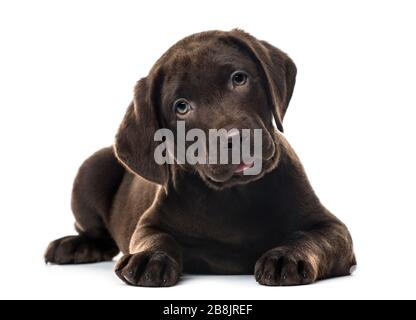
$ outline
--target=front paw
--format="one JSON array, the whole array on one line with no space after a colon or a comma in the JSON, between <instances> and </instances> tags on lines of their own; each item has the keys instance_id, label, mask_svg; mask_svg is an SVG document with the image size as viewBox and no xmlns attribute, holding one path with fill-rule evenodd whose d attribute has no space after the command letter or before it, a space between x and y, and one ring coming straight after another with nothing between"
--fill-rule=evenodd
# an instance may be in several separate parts
<instances>
[{"instance_id":1,"label":"front paw","mask_svg":"<svg viewBox=\"0 0 416 320\"><path fill-rule=\"evenodd\" d=\"M309 284L317 280L318 272L318 257L314 254L298 252L289 248L277 248L269 251L260 258L256 264L255 269L255 274L256 280L259 284L269 286L288 286Z\"/></svg>"},{"instance_id":2,"label":"front paw","mask_svg":"<svg viewBox=\"0 0 416 320\"><path fill-rule=\"evenodd\" d=\"M175 285L178 281L180 276L180 268L177 262L164 252L158 252L147 251L138 253L125 255L119 260L116 266L115 271L119 278L129 285L148 287L167 287Z\"/></svg>"}]
</instances>

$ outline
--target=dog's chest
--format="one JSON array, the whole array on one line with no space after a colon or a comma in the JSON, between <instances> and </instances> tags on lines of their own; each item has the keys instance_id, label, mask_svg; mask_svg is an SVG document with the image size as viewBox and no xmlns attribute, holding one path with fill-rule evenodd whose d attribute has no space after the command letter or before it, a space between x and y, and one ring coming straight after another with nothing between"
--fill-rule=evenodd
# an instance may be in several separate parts
<instances>
[{"instance_id":1,"label":"dog's chest","mask_svg":"<svg viewBox=\"0 0 416 320\"><path fill-rule=\"evenodd\" d=\"M239 248L248 250L253 247L264 246L266 242L275 240L279 235L277 224L285 223L279 217L279 210L271 197L265 197L233 191L229 192L205 194L201 193L191 198L174 200L175 205L170 206L162 220L165 226L183 245L191 247L207 247L212 248L216 246L232 250Z\"/></svg>"},{"instance_id":2,"label":"dog's chest","mask_svg":"<svg viewBox=\"0 0 416 320\"><path fill-rule=\"evenodd\" d=\"M264 189L240 189L224 190L217 192L209 191L205 192L183 193L176 197L171 194L160 219L164 229L175 238L183 249L185 269L190 272L207 272L231 274L250 273L256 260L266 251L278 245L285 235L289 221L285 220L288 215L281 210L279 202L275 197L271 197L272 190L263 193Z\"/></svg>"},{"instance_id":3,"label":"dog's chest","mask_svg":"<svg viewBox=\"0 0 416 320\"><path fill-rule=\"evenodd\" d=\"M273 214L271 211L268 218L263 210L267 206L247 202L240 199L240 204L232 201L228 204L212 202L210 207L199 212L187 212L196 219L190 219L186 228L177 225L177 238L184 250L184 267L187 272L201 272L225 274L244 274L252 272L254 264L261 254L278 244L279 233L273 227L276 223L273 218Z\"/></svg>"}]
</instances>

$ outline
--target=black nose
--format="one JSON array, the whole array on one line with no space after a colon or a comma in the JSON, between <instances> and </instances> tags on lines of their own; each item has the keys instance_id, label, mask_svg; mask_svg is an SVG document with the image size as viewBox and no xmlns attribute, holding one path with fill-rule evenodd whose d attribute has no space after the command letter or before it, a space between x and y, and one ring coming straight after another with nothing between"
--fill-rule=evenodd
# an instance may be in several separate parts
<instances>
[{"instance_id":1,"label":"black nose","mask_svg":"<svg viewBox=\"0 0 416 320\"><path fill-rule=\"evenodd\" d=\"M234 131L228 134L228 136L227 145L228 149L232 149L234 144L234 141L238 139L238 140L240 144L240 149L241 147L242 141L242 137L239 131Z\"/></svg>"}]
</instances>

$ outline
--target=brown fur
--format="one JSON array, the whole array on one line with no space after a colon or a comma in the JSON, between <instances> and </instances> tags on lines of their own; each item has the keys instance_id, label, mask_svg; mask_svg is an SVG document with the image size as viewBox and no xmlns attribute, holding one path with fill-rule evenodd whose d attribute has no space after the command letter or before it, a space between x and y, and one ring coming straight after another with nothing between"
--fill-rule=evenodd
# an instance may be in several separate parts
<instances>
[{"instance_id":1,"label":"brown fur","mask_svg":"<svg viewBox=\"0 0 416 320\"><path fill-rule=\"evenodd\" d=\"M147 76L137 83L133 100L120 127L114 148L103 149L91 157L81 168L74 184L73 207L79 236L69 237L53 241L46 252L45 261L58 264L95 262L110 260L121 250L124 255L116 266L116 274L128 284L142 286L170 286L176 284L182 272L220 274L254 274L259 283L265 285L292 285L305 284L329 277L348 275L355 262L351 237L346 227L322 205L311 187L299 160L282 133L282 123L295 85L296 67L292 60L282 51L239 30L228 32L214 31L193 35L177 43L160 58ZM194 108L191 115L185 119L187 128L238 128L263 129L263 172L257 176L235 176L233 165L157 165L153 158L155 131L160 128L169 128L175 131L176 116L172 110L172 104L178 97L190 100ZM249 76L247 84L238 88L230 85L229 76L235 70L244 70ZM279 130L273 128L273 118Z\"/></svg>"}]
</instances>

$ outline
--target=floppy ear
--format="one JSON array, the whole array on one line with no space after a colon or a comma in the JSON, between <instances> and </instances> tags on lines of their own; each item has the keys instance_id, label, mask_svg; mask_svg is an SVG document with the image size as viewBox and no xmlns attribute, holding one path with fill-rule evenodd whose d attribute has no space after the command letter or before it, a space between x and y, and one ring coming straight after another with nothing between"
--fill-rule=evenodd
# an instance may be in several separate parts
<instances>
[{"instance_id":1,"label":"floppy ear","mask_svg":"<svg viewBox=\"0 0 416 320\"><path fill-rule=\"evenodd\" d=\"M166 165L160 165L155 162L154 155L154 150L157 145L154 139L154 134L159 128L159 124L154 103L154 84L149 84L150 80L147 78L143 78L136 84L133 101L129 106L116 137L115 147L115 153L118 159L131 171L152 182L163 185L166 185L168 178L168 170Z\"/></svg>"},{"instance_id":2,"label":"floppy ear","mask_svg":"<svg viewBox=\"0 0 416 320\"><path fill-rule=\"evenodd\" d=\"M259 40L247 33L237 29L230 31L230 33L237 45L246 50L254 60L258 63L262 70L269 90L271 102L273 105L273 113L278 129L283 133L283 127L282 122L292 96L295 84L297 71L296 65L286 53L264 41Z\"/></svg>"}]
</instances>

